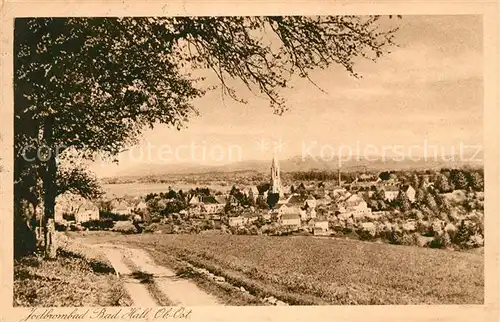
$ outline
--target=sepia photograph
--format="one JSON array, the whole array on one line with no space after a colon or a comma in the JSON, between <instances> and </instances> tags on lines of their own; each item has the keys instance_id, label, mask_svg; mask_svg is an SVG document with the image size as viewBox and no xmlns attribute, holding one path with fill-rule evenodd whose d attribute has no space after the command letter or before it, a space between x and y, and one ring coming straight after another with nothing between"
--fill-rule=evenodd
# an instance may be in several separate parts
<instances>
[{"instance_id":1,"label":"sepia photograph","mask_svg":"<svg viewBox=\"0 0 500 322\"><path fill-rule=\"evenodd\" d=\"M484 51L483 16L479 14L445 15L322 15L243 16L201 15L106 17L16 17L13 21L13 81L12 142L1 143L13 146L11 196L13 215L13 307L24 308L93 307L86 318L116 319L109 307L161 308L154 311L131 311L129 318L167 318L173 313L168 307L180 307L176 317L188 319L193 306L481 305L485 304L485 217L498 214L485 213L484 103ZM62 318L55 313L36 311L31 319Z\"/></svg>"}]
</instances>

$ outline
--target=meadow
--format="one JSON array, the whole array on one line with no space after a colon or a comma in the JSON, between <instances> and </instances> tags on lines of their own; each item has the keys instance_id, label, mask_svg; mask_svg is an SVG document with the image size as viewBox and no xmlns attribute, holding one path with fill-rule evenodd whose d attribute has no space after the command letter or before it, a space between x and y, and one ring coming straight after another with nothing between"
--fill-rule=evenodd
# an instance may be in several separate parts
<instances>
[{"instance_id":1,"label":"meadow","mask_svg":"<svg viewBox=\"0 0 500 322\"><path fill-rule=\"evenodd\" d=\"M483 270L484 260L481 254L372 243L351 240L304 237L280 237L200 234L195 235L142 234L129 236L103 236L94 238L123 243L149 250L159 264L180 268L182 262L206 269L224 278L236 287L243 287L257 297L273 296L291 305L372 304L483 304L484 274Z\"/></svg>"}]
</instances>

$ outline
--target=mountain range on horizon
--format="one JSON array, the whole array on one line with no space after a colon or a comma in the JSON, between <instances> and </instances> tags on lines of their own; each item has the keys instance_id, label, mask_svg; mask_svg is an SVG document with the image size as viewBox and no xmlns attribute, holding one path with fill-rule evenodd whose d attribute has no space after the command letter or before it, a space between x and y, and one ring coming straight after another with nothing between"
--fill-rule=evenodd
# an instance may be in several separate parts
<instances>
[{"instance_id":1,"label":"mountain range on horizon","mask_svg":"<svg viewBox=\"0 0 500 322\"><path fill-rule=\"evenodd\" d=\"M473 152L462 156L456 155L451 155L434 158L430 157L426 160L422 157L412 159L407 157L398 159L386 157L386 158L371 156L369 160L357 157L353 157L349 160L342 160L340 168L343 171L376 171L397 170L420 169L435 169L444 167L483 166L483 152L481 151L475 156ZM224 173L239 172L268 172L271 164L271 160L246 160L227 164L219 165L206 165L194 163L163 164L155 163L138 163L122 170L110 177L139 177L180 174ZM295 156L295 157L279 160L281 171L286 172L317 171L336 171L339 167L339 159L335 158L332 160L324 160L320 158Z\"/></svg>"}]
</instances>

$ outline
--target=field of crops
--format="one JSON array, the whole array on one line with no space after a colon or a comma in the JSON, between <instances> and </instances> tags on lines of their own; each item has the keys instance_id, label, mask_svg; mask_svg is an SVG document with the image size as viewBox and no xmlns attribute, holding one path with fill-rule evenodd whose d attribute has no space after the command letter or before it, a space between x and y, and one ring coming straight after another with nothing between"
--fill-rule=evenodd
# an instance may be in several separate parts
<instances>
[{"instance_id":1,"label":"field of crops","mask_svg":"<svg viewBox=\"0 0 500 322\"><path fill-rule=\"evenodd\" d=\"M240 285L260 296L271 295L292 304L464 304L483 304L484 275L483 270L483 256L478 254L371 243L349 240L313 238L309 237L277 237L222 235L182 235L144 234L131 236L116 236L111 238L155 251L155 259L162 261L161 253L168 257L175 257L223 276L233 284Z\"/></svg>"}]
</instances>

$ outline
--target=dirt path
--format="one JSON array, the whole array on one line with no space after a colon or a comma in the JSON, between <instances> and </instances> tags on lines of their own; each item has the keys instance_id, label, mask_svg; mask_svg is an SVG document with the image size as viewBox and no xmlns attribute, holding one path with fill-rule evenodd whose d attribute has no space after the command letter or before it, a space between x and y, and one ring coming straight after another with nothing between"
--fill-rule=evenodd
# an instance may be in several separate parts
<instances>
[{"instance_id":1,"label":"dirt path","mask_svg":"<svg viewBox=\"0 0 500 322\"><path fill-rule=\"evenodd\" d=\"M147 287L138 281L128 277L132 275L136 270L147 274L151 274L158 289L173 305L182 306L215 306L222 305L215 297L198 288L195 283L187 279L177 277L173 271L165 267L157 265L152 259L147 252L141 249L131 248L119 245L104 244L94 245L101 250L108 258L119 275L124 276L124 280L125 286L133 301L135 306L150 307L159 305L149 292Z\"/></svg>"}]
</instances>

